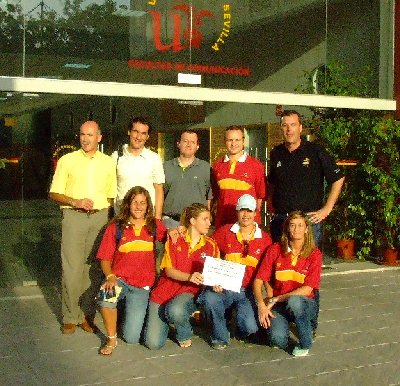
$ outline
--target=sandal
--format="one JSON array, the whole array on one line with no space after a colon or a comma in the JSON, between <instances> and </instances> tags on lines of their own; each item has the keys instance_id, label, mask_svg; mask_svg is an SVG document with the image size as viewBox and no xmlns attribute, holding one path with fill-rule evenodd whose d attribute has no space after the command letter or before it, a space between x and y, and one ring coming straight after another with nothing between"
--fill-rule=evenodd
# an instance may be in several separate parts
<instances>
[{"instance_id":1,"label":"sandal","mask_svg":"<svg viewBox=\"0 0 400 386\"><path fill-rule=\"evenodd\" d=\"M114 349L117 347L118 342L116 339L114 345L107 344L102 347L99 352L99 354L104 356L108 356L112 354ZM108 342L106 343L109 343L111 339L115 339L117 338L117 334L113 336L108 336Z\"/></svg>"},{"instance_id":2,"label":"sandal","mask_svg":"<svg viewBox=\"0 0 400 386\"><path fill-rule=\"evenodd\" d=\"M192 340L190 339L180 342L178 342L179 346L182 348L187 348L191 347L192 343Z\"/></svg>"}]
</instances>

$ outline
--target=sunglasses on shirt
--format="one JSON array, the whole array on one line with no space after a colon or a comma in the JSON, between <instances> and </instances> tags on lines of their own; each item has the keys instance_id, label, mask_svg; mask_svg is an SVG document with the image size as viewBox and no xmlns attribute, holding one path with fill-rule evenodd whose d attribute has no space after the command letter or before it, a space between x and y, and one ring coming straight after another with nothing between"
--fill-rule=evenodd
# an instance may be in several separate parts
<instances>
[{"instance_id":1,"label":"sunglasses on shirt","mask_svg":"<svg viewBox=\"0 0 400 386\"><path fill-rule=\"evenodd\" d=\"M243 240L243 243L242 258L248 257L247 256L249 252L249 241L247 240Z\"/></svg>"}]
</instances>

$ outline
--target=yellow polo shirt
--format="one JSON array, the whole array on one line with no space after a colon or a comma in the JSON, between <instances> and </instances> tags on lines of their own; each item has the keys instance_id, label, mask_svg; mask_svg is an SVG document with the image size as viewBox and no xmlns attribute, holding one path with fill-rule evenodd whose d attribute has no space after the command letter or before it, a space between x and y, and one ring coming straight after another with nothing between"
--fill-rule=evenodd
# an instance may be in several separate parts
<instances>
[{"instance_id":1,"label":"yellow polo shirt","mask_svg":"<svg viewBox=\"0 0 400 386\"><path fill-rule=\"evenodd\" d=\"M79 199L88 198L93 200L94 204L93 209L102 209L110 207L107 198L115 198L117 191L116 168L116 161L109 156L97 151L93 157L88 157L82 149L81 149L62 156L58 161L55 173L51 185L50 192L54 193L63 194L74 199ZM67 208L69 206L62 206Z\"/></svg>"}]
</instances>

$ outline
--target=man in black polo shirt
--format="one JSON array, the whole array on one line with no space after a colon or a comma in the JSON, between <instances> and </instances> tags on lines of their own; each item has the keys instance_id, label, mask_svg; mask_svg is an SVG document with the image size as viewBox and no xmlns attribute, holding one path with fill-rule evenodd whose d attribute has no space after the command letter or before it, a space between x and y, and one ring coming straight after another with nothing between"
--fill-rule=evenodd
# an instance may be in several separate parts
<instances>
[{"instance_id":1,"label":"man in black polo shirt","mask_svg":"<svg viewBox=\"0 0 400 386\"><path fill-rule=\"evenodd\" d=\"M307 214L313 226L313 231L316 245L321 249L322 245L322 222L331 212L340 194L344 181L344 175L333 159L321 145L306 141L301 138L302 126L300 114L294 110L285 110L282 115L281 126L284 142L272 149L270 156L270 171L268 175L269 190L274 211L270 225L270 233L274 243L279 241L282 234L283 224L288 214L295 210L300 210ZM318 324L319 304L320 300L319 291L316 291L315 296L318 311L316 317L312 322L313 333L314 337ZM331 187L326 202L323 202L325 180Z\"/></svg>"},{"instance_id":2,"label":"man in black polo shirt","mask_svg":"<svg viewBox=\"0 0 400 386\"><path fill-rule=\"evenodd\" d=\"M317 246L321 249L322 239L322 222L331 212L340 194L344 179L343 173L332 158L323 147L315 143L305 141L301 138L302 126L300 113L293 110L285 110L282 115L281 128L285 142L277 146L271 151L270 160L270 171L268 177L269 186L274 212L270 225L270 232L274 242L279 241L282 234L282 227L288 213L294 210L300 210L307 213L313 225L314 236ZM324 194L324 180L331 186L326 202L323 202Z\"/></svg>"}]
</instances>

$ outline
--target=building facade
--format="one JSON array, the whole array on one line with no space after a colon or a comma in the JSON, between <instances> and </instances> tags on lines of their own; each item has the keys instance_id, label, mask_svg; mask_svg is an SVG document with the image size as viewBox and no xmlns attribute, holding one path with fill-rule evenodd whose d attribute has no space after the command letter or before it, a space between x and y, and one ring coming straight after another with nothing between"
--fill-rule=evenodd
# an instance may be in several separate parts
<instances>
[{"instance_id":1,"label":"building facade","mask_svg":"<svg viewBox=\"0 0 400 386\"><path fill-rule=\"evenodd\" d=\"M59 210L47 198L49 185L57 158L79 146L77 132L81 123L89 118L98 121L103 131L101 150L109 154L127 140L126 124L130 117L140 115L150 117L155 130L147 144L168 160L176 155L175 143L179 130L189 127L198 130L201 143L199 157L212 161L224 150L223 133L227 125L245 126L247 151L267 163L271 137L276 141L276 105L296 109L310 116L309 106L368 108L393 111L393 57L394 1L292 0L281 1L271 0L97 0L80 2L1 0L0 8L0 157L5 163L0 172L0 259L13 261L14 270L4 273L4 282L18 276L40 281L43 267L58 266ZM337 98L320 94L320 87L327 75L324 65L338 62L350 75L365 72L374 100L363 98Z\"/></svg>"}]
</instances>

